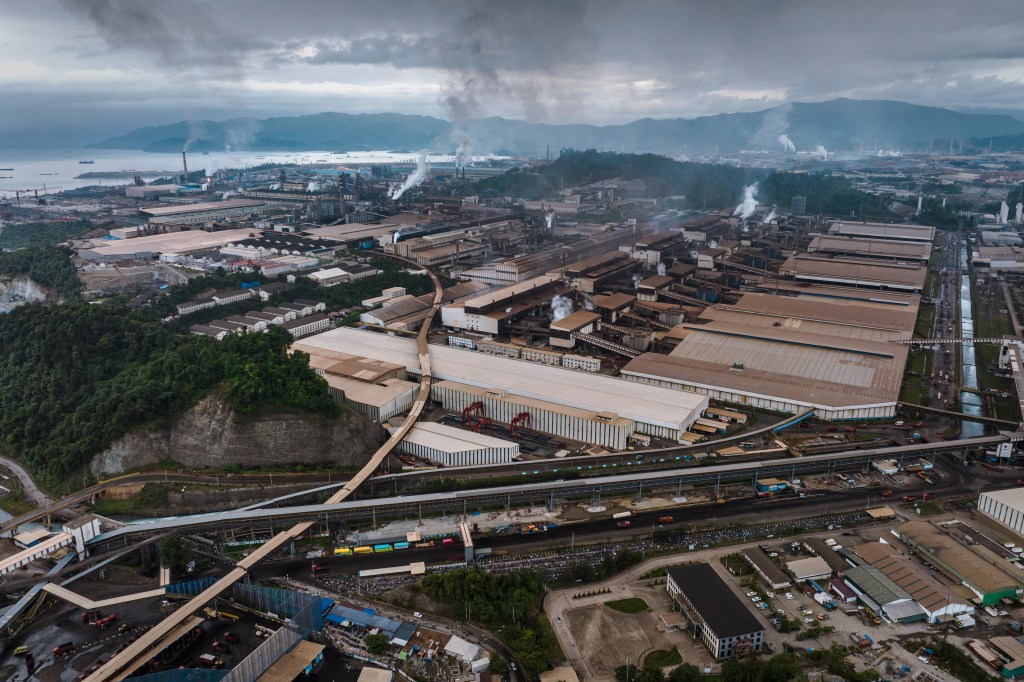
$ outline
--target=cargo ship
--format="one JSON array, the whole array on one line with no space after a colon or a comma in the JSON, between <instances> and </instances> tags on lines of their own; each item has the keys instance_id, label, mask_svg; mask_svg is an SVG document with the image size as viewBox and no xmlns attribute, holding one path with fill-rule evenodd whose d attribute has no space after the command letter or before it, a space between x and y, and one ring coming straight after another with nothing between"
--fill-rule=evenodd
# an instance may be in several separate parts
<instances>
[{"instance_id":1,"label":"cargo ship","mask_svg":"<svg viewBox=\"0 0 1024 682\"><path fill-rule=\"evenodd\" d=\"M79 164L94 164L94 161L92 160L81 160L80 159Z\"/></svg>"}]
</instances>

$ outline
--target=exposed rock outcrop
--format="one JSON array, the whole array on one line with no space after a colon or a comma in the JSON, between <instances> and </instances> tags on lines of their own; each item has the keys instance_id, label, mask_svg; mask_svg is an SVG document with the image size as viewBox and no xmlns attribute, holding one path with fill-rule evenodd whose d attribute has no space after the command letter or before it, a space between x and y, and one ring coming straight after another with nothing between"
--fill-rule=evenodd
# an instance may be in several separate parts
<instances>
[{"instance_id":1,"label":"exposed rock outcrop","mask_svg":"<svg viewBox=\"0 0 1024 682\"><path fill-rule=\"evenodd\" d=\"M119 439L92 460L91 471L98 477L106 477L130 469L171 460L187 467L222 467L229 465L280 467L295 464L333 464L360 467L389 436L385 429L345 406L337 419L326 419L313 415L281 413L240 414L218 396L210 395L164 427L150 426L135 429Z\"/></svg>"},{"instance_id":2,"label":"exposed rock outcrop","mask_svg":"<svg viewBox=\"0 0 1024 682\"><path fill-rule=\"evenodd\" d=\"M9 312L19 305L36 302L59 302L59 297L55 296L34 281L28 275L22 275L15 277L0 277L0 312L5 313Z\"/></svg>"}]
</instances>

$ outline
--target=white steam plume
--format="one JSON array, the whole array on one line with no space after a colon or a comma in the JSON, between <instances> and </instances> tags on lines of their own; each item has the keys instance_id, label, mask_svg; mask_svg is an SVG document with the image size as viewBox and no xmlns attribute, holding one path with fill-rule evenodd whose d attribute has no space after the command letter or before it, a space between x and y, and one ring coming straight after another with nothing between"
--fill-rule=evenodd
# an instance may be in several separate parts
<instances>
[{"instance_id":1,"label":"white steam plume","mask_svg":"<svg viewBox=\"0 0 1024 682\"><path fill-rule=\"evenodd\" d=\"M416 169L406 179L402 185L398 186L392 187L389 193L389 198L393 200L397 200L408 190L421 184L426 178L430 168L427 159L427 153L425 150L420 152L417 160Z\"/></svg>"},{"instance_id":2,"label":"white steam plume","mask_svg":"<svg viewBox=\"0 0 1024 682\"><path fill-rule=\"evenodd\" d=\"M561 295L558 295L553 298L551 302L552 314L552 321L557 321L573 313L574 310L572 302L569 298Z\"/></svg>"},{"instance_id":3,"label":"white steam plume","mask_svg":"<svg viewBox=\"0 0 1024 682\"><path fill-rule=\"evenodd\" d=\"M903 153L899 150L891 150L879 149L876 154L877 157L901 157Z\"/></svg>"},{"instance_id":4,"label":"white steam plume","mask_svg":"<svg viewBox=\"0 0 1024 682\"><path fill-rule=\"evenodd\" d=\"M555 211L548 211L545 215L545 222L547 230L551 231L553 224L555 215Z\"/></svg>"},{"instance_id":5,"label":"white steam plume","mask_svg":"<svg viewBox=\"0 0 1024 682\"><path fill-rule=\"evenodd\" d=\"M282 188L281 183L272 183L269 189L272 190L281 190Z\"/></svg>"},{"instance_id":6,"label":"white steam plume","mask_svg":"<svg viewBox=\"0 0 1024 682\"><path fill-rule=\"evenodd\" d=\"M783 145L785 151L790 152L795 152L796 150L795 146L787 134L783 133L777 137L779 143Z\"/></svg>"},{"instance_id":7,"label":"white steam plume","mask_svg":"<svg viewBox=\"0 0 1024 682\"><path fill-rule=\"evenodd\" d=\"M769 224L776 216L776 212L773 207L768 214L768 215L763 218L762 222L765 224Z\"/></svg>"},{"instance_id":8,"label":"white steam plume","mask_svg":"<svg viewBox=\"0 0 1024 682\"><path fill-rule=\"evenodd\" d=\"M314 193L320 191L320 183L316 181L310 181L307 186L307 193Z\"/></svg>"},{"instance_id":9,"label":"white steam plume","mask_svg":"<svg viewBox=\"0 0 1024 682\"><path fill-rule=\"evenodd\" d=\"M451 133L451 137L457 144L455 163L456 169L465 167L467 162L467 158L472 147L473 143L472 139L463 130L456 130Z\"/></svg>"},{"instance_id":10,"label":"white steam plume","mask_svg":"<svg viewBox=\"0 0 1024 682\"><path fill-rule=\"evenodd\" d=\"M758 189L758 183L754 183L744 187L744 197L742 203L737 206L733 215L739 215L744 221L750 217L755 211L757 206L756 197Z\"/></svg>"},{"instance_id":11,"label":"white steam plume","mask_svg":"<svg viewBox=\"0 0 1024 682\"><path fill-rule=\"evenodd\" d=\"M696 260L698 259L699 255L698 251L694 249L689 250L689 255L691 259Z\"/></svg>"},{"instance_id":12,"label":"white steam plume","mask_svg":"<svg viewBox=\"0 0 1024 682\"><path fill-rule=\"evenodd\" d=\"M589 311L593 311L594 309L594 305L591 300L587 299L585 299L583 303L583 309Z\"/></svg>"},{"instance_id":13,"label":"white steam plume","mask_svg":"<svg viewBox=\"0 0 1024 682\"><path fill-rule=\"evenodd\" d=\"M666 267L664 263L658 263L657 268L657 274L660 275L665 275L666 273Z\"/></svg>"},{"instance_id":14,"label":"white steam plume","mask_svg":"<svg viewBox=\"0 0 1024 682\"><path fill-rule=\"evenodd\" d=\"M815 149L815 154L823 161L828 161L828 152L826 148L821 145L817 145Z\"/></svg>"},{"instance_id":15,"label":"white steam plume","mask_svg":"<svg viewBox=\"0 0 1024 682\"><path fill-rule=\"evenodd\" d=\"M641 276L637 274L633 274L632 278L634 289L638 288L639 284L642 280Z\"/></svg>"},{"instance_id":16,"label":"white steam plume","mask_svg":"<svg viewBox=\"0 0 1024 682\"><path fill-rule=\"evenodd\" d=\"M239 192L233 190L229 190L222 193L221 200L225 200L232 196L235 196L239 194Z\"/></svg>"},{"instance_id":17,"label":"white steam plume","mask_svg":"<svg viewBox=\"0 0 1024 682\"><path fill-rule=\"evenodd\" d=\"M708 242L708 248L709 248L713 249L718 247L718 241L713 239L712 240Z\"/></svg>"}]
</instances>

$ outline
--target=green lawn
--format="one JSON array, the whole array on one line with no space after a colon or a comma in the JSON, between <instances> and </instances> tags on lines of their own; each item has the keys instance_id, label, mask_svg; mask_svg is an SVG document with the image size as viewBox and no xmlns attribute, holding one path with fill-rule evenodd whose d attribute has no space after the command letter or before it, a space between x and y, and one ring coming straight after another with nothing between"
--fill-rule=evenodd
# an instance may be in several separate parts
<instances>
[{"instance_id":1,"label":"green lawn","mask_svg":"<svg viewBox=\"0 0 1024 682\"><path fill-rule=\"evenodd\" d=\"M644 659L644 668L661 668L678 665L682 663L682 658L676 647L671 650L656 650L649 653Z\"/></svg>"},{"instance_id":2,"label":"green lawn","mask_svg":"<svg viewBox=\"0 0 1024 682\"><path fill-rule=\"evenodd\" d=\"M605 605L620 612L632 614L649 611L650 609L645 600L637 597L605 602Z\"/></svg>"}]
</instances>

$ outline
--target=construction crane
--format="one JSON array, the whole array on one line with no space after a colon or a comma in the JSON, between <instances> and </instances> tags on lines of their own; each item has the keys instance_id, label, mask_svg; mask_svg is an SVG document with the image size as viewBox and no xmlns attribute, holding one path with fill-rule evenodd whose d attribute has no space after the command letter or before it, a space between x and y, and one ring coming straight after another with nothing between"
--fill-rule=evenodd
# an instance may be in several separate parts
<instances>
[{"instance_id":1,"label":"construction crane","mask_svg":"<svg viewBox=\"0 0 1024 682\"><path fill-rule=\"evenodd\" d=\"M0 192L12 192L15 196L15 206L21 208L21 197L24 195L33 195L36 204L41 204L40 191L44 194L62 191L62 187L49 187L44 186L40 188L18 189L0 188ZM8 195L4 194L2 198L6 199Z\"/></svg>"},{"instance_id":2,"label":"construction crane","mask_svg":"<svg viewBox=\"0 0 1024 682\"><path fill-rule=\"evenodd\" d=\"M523 430L529 430L532 426L531 416L529 412L521 412L513 418L510 424L510 431L513 437L517 439L521 439L522 435L520 429L521 424Z\"/></svg>"}]
</instances>

